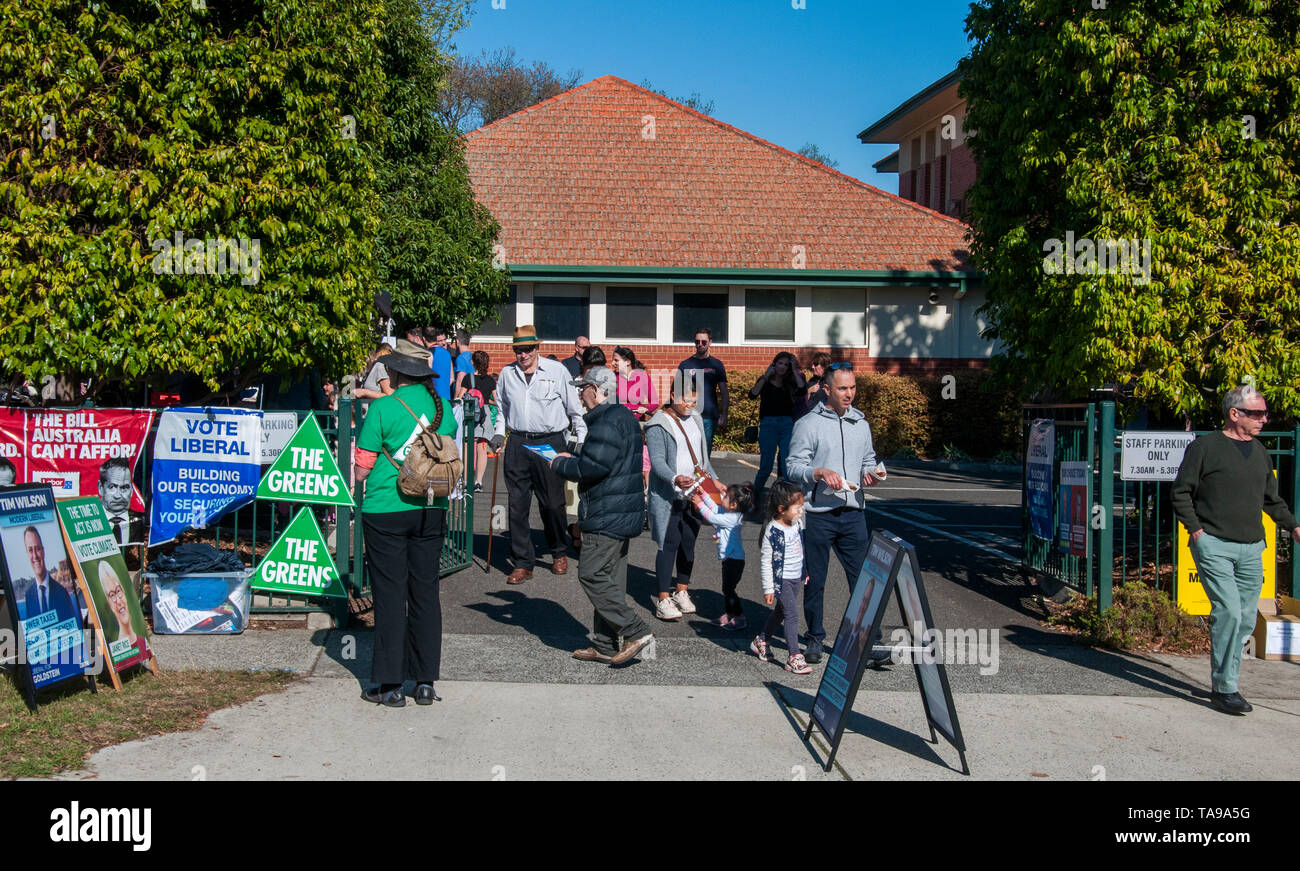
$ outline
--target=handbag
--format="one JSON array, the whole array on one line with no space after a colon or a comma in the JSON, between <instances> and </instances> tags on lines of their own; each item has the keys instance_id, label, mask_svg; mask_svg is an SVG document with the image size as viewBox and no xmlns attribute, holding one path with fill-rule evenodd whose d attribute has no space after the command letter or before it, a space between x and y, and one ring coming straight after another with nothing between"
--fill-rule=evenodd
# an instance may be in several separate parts
<instances>
[{"instance_id":1,"label":"handbag","mask_svg":"<svg viewBox=\"0 0 1300 871\"><path fill-rule=\"evenodd\" d=\"M759 436L759 429L757 425L748 425L744 431L742 438L742 442L747 443L757 443Z\"/></svg>"},{"instance_id":2,"label":"handbag","mask_svg":"<svg viewBox=\"0 0 1300 871\"><path fill-rule=\"evenodd\" d=\"M708 475L702 467L693 449L689 436L685 431L680 420L674 414L670 414L683 436L690 454L694 470L694 483L690 489L699 488L715 502L720 504L722 497L722 491L715 480Z\"/></svg>"}]
</instances>

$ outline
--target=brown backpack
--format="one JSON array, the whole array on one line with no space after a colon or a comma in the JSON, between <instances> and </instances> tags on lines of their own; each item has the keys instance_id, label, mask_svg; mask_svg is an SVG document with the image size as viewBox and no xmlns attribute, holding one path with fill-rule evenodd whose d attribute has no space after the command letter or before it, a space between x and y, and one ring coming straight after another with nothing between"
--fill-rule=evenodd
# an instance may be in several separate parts
<instances>
[{"instance_id":1,"label":"brown backpack","mask_svg":"<svg viewBox=\"0 0 1300 871\"><path fill-rule=\"evenodd\" d=\"M446 497L454 491L463 474L463 464L454 438L436 432L443 417L443 402L439 397L433 424L422 426L420 432L411 444L403 463L399 465L385 448L384 454L398 471L398 488L401 493L414 497L425 497L431 506L435 497ZM418 422L419 418L404 401L394 396Z\"/></svg>"}]
</instances>

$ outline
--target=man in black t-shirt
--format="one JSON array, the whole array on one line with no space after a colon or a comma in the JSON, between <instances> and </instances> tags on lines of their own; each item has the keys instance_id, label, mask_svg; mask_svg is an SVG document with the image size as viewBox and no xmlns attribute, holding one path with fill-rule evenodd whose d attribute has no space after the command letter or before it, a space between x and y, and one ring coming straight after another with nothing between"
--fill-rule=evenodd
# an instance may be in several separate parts
<instances>
[{"instance_id":1,"label":"man in black t-shirt","mask_svg":"<svg viewBox=\"0 0 1300 871\"><path fill-rule=\"evenodd\" d=\"M686 391L698 390L698 411L703 421L708 451L712 452L715 431L726 427L729 403L726 370L722 362L710 354L712 339L711 330L706 327L696 331L695 338L696 353L680 363L678 368L685 378L696 379L685 383Z\"/></svg>"}]
</instances>

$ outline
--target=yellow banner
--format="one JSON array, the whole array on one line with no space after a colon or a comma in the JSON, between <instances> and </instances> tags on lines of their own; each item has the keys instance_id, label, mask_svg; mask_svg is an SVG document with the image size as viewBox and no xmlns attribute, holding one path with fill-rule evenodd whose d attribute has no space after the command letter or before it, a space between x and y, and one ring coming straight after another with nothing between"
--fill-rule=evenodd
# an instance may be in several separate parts
<instances>
[{"instance_id":1,"label":"yellow banner","mask_svg":"<svg viewBox=\"0 0 1300 871\"><path fill-rule=\"evenodd\" d=\"M1177 557L1175 564L1176 580L1175 601L1181 609L1192 615L1208 615L1212 609L1202 584L1190 550L1190 535L1186 528L1178 522ZM1274 599L1276 591L1276 523L1265 513L1262 517L1265 530L1265 550L1262 557L1264 582L1260 595L1261 599Z\"/></svg>"}]
</instances>

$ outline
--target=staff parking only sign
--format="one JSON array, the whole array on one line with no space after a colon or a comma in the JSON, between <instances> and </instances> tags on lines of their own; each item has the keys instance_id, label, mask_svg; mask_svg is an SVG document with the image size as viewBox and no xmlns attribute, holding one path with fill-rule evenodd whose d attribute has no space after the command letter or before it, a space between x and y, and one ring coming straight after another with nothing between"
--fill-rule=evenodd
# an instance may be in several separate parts
<instances>
[{"instance_id":1,"label":"staff parking only sign","mask_svg":"<svg viewBox=\"0 0 1300 871\"><path fill-rule=\"evenodd\" d=\"M1186 448L1196 437L1194 433L1179 431L1126 431L1122 434L1121 449L1121 479L1127 481L1174 481L1182 461Z\"/></svg>"}]
</instances>

